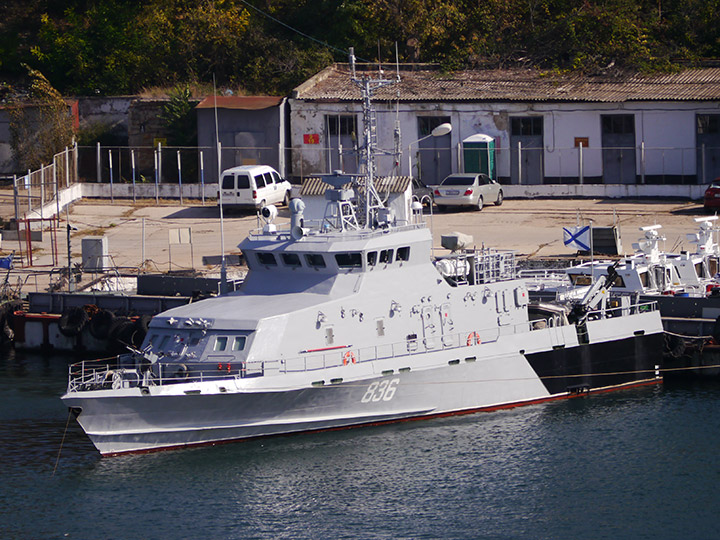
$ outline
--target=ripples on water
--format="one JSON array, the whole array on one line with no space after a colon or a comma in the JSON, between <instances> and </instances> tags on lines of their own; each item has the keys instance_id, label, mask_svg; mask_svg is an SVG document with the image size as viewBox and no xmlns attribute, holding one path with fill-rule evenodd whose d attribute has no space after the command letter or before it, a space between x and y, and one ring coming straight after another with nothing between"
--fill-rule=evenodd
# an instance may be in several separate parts
<instances>
[{"instance_id":1,"label":"ripples on water","mask_svg":"<svg viewBox=\"0 0 720 540\"><path fill-rule=\"evenodd\" d=\"M720 474L720 384L678 383L464 417L238 443L223 446L101 459L75 422L71 420L57 471L51 476L68 414L58 399L65 387L67 359L59 357L24 356L10 351L0 356L0 538L246 539L253 538L485 538L489 539L628 538L714 538Z\"/></svg>"}]
</instances>

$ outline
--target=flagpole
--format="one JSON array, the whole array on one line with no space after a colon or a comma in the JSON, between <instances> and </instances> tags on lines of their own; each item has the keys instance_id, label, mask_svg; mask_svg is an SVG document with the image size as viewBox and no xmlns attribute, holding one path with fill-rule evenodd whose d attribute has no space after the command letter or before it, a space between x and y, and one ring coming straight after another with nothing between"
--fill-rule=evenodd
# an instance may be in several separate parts
<instances>
[{"instance_id":1,"label":"flagpole","mask_svg":"<svg viewBox=\"0 0 720 540\"><path fill-rule=\"evenodd\" d=\"M590 244L591 266L592 271L591 274L592 277L591 280L591 284L594 284L595 280L594 256L593 235L593 220L589 218L590 226Z\"/></svg>"}]
</instances>

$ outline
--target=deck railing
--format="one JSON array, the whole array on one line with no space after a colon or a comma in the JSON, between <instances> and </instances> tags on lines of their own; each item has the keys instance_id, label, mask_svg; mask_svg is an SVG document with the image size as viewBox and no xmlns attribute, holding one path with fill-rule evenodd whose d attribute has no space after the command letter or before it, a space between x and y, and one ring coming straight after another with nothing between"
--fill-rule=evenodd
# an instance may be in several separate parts
<instances>
[{"instance_id":1,"label":"deck railing","mask_svg":"<svg viewBox=\"0 0 720 540\"><path fill-rule=\"evenodd\" d=\"M128 354L109 360L85 361L73 364L69 368L68 392L92 390L156 386L189 382L200 382L243 379L263 376L270 373L286 374L308 372L393 358L411 358L416 355L443 350L468 350L468 355L459 354L457 359L463 358L467 361L476 360L477 350L472 347L496 342L501 336L540 331L555 327L557 319L548 320L546 325L538 325L536 320L478 330L469 330L387 344L364 347L340 347L317 354L309 353L294 358L251 361L233 361L230 356L226 362L151 362L134 354ZM638 304L588 312L588 320L624 316L654 311L658 310L656 302L644 302ZM400 371L411 369L409 365L399 367Z\"/></svg>"}]
</instances>

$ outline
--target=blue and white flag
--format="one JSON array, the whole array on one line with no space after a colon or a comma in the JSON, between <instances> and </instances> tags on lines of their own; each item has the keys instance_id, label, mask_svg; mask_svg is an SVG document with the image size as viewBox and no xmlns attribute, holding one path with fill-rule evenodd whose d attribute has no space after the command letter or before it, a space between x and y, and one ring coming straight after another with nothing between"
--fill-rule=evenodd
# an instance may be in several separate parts
<instances>
[{"instance_id":1,"label":"blue and white flag","mask_svg":"<svg viewBox=\"0 0 720 540\"><path fill-rule=\"evenodd\" d=\"M574 227L563 227L564 242L565 246L572 249L573 248L583 251L591 251L590 244L590 226Z\"/></svg>"},{"instance_id":2,"label":"blue and white flag","mask_svg":"<svg viewBox=\"0 0 720 540\"><path fill-rule=\"evenodd\" d=\"M12 269L13 265L13 254L8 255L10 256L4 257L0 257L0 268L5 269Z\"/></svg>"}]
</instances>

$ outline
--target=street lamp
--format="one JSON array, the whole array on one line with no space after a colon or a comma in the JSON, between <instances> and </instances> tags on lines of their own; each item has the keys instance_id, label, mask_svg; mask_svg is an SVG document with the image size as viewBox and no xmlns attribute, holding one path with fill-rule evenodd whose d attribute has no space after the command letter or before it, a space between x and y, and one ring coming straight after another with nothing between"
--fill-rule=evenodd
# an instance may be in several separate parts
<instances>
[{"instance_id":1,"label":"street lamp","mask_svg":"<svg viewBox=\"0 0 720 540\"><path fill-rule=\"evenodd\" d=\"M434 128L431 133L415 141L411 142L408 146L408 154L409 176L413 177L412 172L412 157L411 146L424 140L430 137L440 137L449 134L452 130L452 125L446 122L439 125Z\"/></svg>"}]
</instances>

